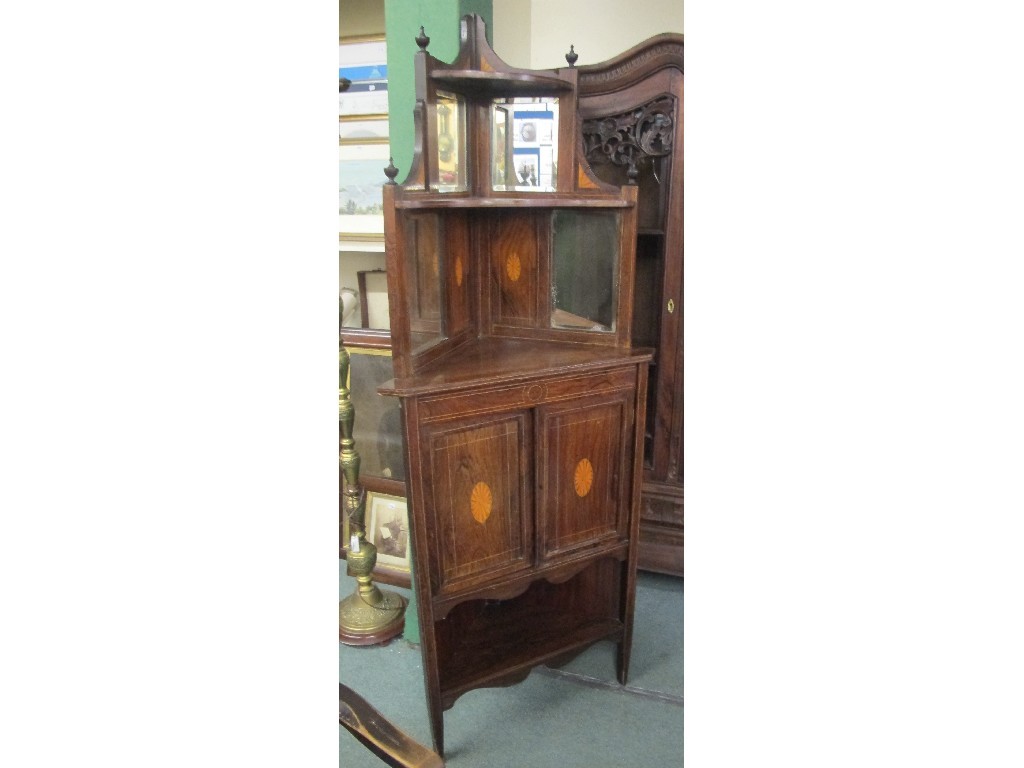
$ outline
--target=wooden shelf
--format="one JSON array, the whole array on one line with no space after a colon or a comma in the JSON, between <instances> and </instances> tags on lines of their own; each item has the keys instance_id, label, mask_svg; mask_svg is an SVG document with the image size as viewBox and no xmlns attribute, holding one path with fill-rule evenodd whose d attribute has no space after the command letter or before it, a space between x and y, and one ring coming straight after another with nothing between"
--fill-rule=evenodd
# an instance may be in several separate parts
<instances>
[{"instance_id":1,"label":"wooden shelf","mask_svg":"<svg viewBox=\"0 0 1024 768\"><path fill-rule=\"evenodd\" d=\"M561 194L546 192L512 194L497 191L487 196L470 196L463 193L438 193L395 199L395 207L399 209L487 209L536 207L545 209L585 207L592 208L629 208L632 204L619 198Z\"/></svg>"},{"instance_id":2,"label":"wooden shelf","mask_svg":"<svg viewBox=\"0 0 1024 768\"><path fill-rule=\"evenodd\" d=\"M457 698L468 691L483 687L496 687L523 679L527 673L537 666L582 650L596 642L603 640L617 641L621 639L623 624L616 620L600 620L572 627L568 626L550 627L550 634L543 639L521 637L516 640L509 640L506 646L497 646L492 666L477 669L465 667L459 671L459 676L442 684L441 693L444 708L450 708ZM570 632L573 640L565 640Z\"/></svg>"},{"instance_id":3,"label":"wooden shelf","mask_svg":"<svg viewBox=\"0 0 1024 768\"><path fill-rule=\"evenodd\" d=\"M560 78L538 73L492 72L476 70L465 70L447 69L433 71L430 77L436 83L451 90L468 96L493 98L502 97L550 95L573 90L572 84Z\"/></svg>"},{"instance_id":4,"label":"wooden shelf","mask_svg":"<svg viewBox=\"0 0 1024 768\"><path fill-rule=\"evenodd\" d=\"M459 605L437 626L440 653L438 663L442 700L446 709L463 693L479 687L507 684L522 679L530 669L545 662L563 658L600 640L620 640L625 626L619 617L615 591L595 589L604 580L618 581L619 563L613 559L602 559L560 585L537 580L522 596L508 600L474 600Z\"/></svg>"}]
</instances>

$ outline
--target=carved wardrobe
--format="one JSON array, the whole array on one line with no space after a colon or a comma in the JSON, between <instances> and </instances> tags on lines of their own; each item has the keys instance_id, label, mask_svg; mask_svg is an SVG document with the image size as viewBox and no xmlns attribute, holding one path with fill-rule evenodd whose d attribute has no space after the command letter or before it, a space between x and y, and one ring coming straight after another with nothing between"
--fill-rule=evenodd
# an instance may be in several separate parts
<instances>
[{"instance_id":1,"label":"carved wardrobe","mask_svg":"<svg viewBox=\"0 0 1024 768\"><path fill-rule=\"evenodd\" d=\"M639 568L682 576L684 567L683 462L683 35L667 33L655 36L607 62L579 67L579 105L586 158L597 177L616 185L634 183L639 189L634 311L632 329L634 346L655 349L648 384L640 522Z\"/></svg>"}]
</instances>

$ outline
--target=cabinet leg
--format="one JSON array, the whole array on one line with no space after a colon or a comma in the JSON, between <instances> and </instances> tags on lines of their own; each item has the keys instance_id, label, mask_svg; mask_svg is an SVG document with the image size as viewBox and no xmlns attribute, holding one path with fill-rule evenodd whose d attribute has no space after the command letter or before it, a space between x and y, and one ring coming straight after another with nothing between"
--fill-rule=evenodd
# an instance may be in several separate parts
<instances>
[{"instance_id":1,"label":"cabinet leg","mask_svg":"<svg viewBox=\"0 0 1024 768\"><path fill-rule=\"evenodd\" d=\"M630 643L626 641L618 643L618 650L616 660L617 681L624 686L627 682L628 678L630 654Z\"/></svg>"},{"instance_id":2,"label":"cabinet leg","mask_svg":"<svg viewBox=\"0 0 1024 768\"><path fill-rule=\"evenodd\" d=\"M440 757L444 758L444 734L443 711L438 697L430 696L428 703L429 715L431 732L434 750Z\"/></svg>"}]
</instances>

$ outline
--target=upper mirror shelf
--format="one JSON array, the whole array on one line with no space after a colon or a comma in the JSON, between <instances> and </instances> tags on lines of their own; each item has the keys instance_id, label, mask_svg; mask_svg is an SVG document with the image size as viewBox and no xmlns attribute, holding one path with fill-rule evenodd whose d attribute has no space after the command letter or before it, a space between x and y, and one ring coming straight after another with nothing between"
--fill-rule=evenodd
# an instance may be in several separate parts
<instances>
[{"instance_id":1,"label":"upper mirror shelf","mask_svg":"<svg viewBox=\"0 0 1024 768\"><path fill-rule=\"evenodd\" d=\"M466 69L456 70L434 70L430 75L431 79L449 89L469 96L491 98L503 96L536 96L549 95L572 90L573 86L570 82L552 75L529 73L492 72Z\"/></svg>"}]
</instances>

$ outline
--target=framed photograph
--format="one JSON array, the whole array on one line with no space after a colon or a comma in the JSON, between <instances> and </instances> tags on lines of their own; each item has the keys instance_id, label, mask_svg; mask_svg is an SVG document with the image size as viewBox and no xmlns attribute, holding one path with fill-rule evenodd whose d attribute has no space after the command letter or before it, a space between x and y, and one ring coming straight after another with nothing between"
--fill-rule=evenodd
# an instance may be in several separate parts
<instances>
[{"instance_id":1,"label":"framed photograph","mask_svg":"<svg viewBox=\"0 0 1024 768\"><path fill-rule=\"evenodd\" d=\"M369 494L394 498L405 499L407 494L404 482L372 477L367 477L359 482L363 486L367 502L364 520L367 538L371 538L371 511ZM391 564L386 564L379 559L372 574L375 581L400 587L411 588L411 575L409 569L404 567L400 569ZM348 518L344 513L344 497L342 492L340 506L343 512L342 517L341 545L339 554L342 559L347 559L350 542L351 528Z\"/></svg>"},{"instance_id":2,"label":"framed photograph","mask_svg":"<svg viewBox=\"0 0 1024 768\"><path fill-rule=\"evenodd\" d=\"M349 81L348 87L339 93L339 115L344 116L371 116L386 117L388 112L387 61L385 38L381 36L341 38L339 42L339 81L345 80Z\"/></svg>"},{"instance_id":3,"label":"framed photograph","mask_svg":"<svg viewBox=\"0 0 1024 768\"><path fill-rule=\"evenodd\" d=\"M515 186L520 187L537 187L541 186L540 169L540 148L523 148L515 147L514 152L514 172L516 177Z\"/></svg>"},{"instance_id":4,"label":"framed photograph","mask_svg":"<svg viewBox=\"0 0 1024 768\"><path fill-rule=\"evenodd\" d=\"M367 241L376 240L383 242L383 186L387 179L383 170L388 166L390 154L389 143L346 143L339 145L339 230L342 241L346 239Z\"/></svg>"},{"instance_id":5,"label":"framed photograph","mask_svg":"<svg viewBox=\"0 0 1024 768\"><path fill-rule=\"evenodd\" d=\"M411 574L411 547L407 503L405 498L374 492L367 492L367 538L377 549L377 557L378 569L395 573Z\"/></svg>"}]
</instances>

